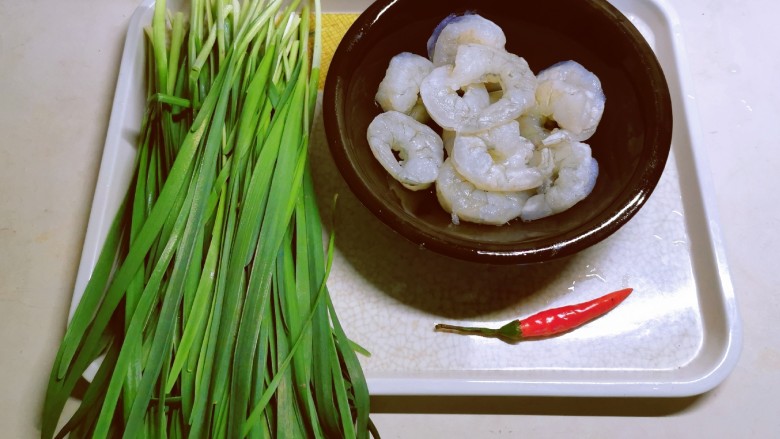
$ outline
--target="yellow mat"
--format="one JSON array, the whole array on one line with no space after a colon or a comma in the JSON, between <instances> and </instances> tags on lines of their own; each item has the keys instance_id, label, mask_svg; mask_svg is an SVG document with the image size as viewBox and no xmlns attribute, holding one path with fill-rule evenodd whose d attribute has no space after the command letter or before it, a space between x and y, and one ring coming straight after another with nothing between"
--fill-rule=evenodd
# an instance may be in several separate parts
<instances>
[{"instance_id":1,"label":"yellow mat","mask_svg":"<svg viewBox=\"0 0 780 439\"><path fill-rule=\"evenodd\" d=\"M322 15L322 55L321 68L319 82L319 88L323 89L331 59L345 33L360 14L332 13L327 13Z\"/></svg>"}]
</instances>

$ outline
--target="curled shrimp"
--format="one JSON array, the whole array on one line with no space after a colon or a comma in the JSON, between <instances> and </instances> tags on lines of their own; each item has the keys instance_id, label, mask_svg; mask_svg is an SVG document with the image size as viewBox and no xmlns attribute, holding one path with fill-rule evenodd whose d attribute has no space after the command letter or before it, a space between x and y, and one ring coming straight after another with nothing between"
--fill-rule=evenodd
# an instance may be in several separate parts
<instances>
[{"instance_id":1,"label":"curled shrimp","mask_svg":"<svg viewBox=\"0 0 780 439\"><path fill-rule=\"evenodd\" d=\"M402 52L391 59L384 78L379 85L375 98L384 111L396 111L410 115L419 121L423 122L427 121L427 114L419 96L419 88L423 78L429 74L433 68L433 64L427 58L408 52Z\"/></svg>"},{"instance_id":2,"label":"curled shrimp","mask_svg":"<svg viewBox=\"0 0 780 439\"><path fill-rule=\"evenodd\" d=\"M504 224L519 216L525 203L529 196L529 191L517 192L498 192L484 191L477 188L457 172L448 157L444 162L440 169L436 184L436 191L439 202L444 209L452 215L453 224L458 224L460 220L483 224L498 225Z\"/></svg>"},{"instance_id":3,"label":"curled shrimp","mask_svg":"<svg viewBox=\"0 0 780 439\"><path fill-rule=\"evenodd\" d=\"M501 28L493 22L477 14L456 15L452 14L446 18L438 25L429 39L427 45L429 56L435 66L439 66L453 63L459 46L463 44L472 43L504 49L506 42L506 38Z\"/></svg>"},{"instance_id":4,"label":"curled shrimp","mask_svg":"<svg viewBox=\"0 0 780 439\"><path fill-rule=\"evenodd\" d=\"M500 98L500 91L494 92L489 92L485 84L471 84L465 87L462 98L466 105L475 111L480 111L496 101ZM457 133L453 130L443 129L441 136L445 150L448 155L452 156L452 150Z\"/></svg>"},{"instance_id":5,"label":"curled shrimp","mask_svg":"<svg viewBox=\"0 0 780 439\"><path fill-rule=\"evenodd\" d=\"M520 136L518 122L513 120L497 127L471 135L458 133L455 138L452 149L452 163L456 170L479 189L490 191L520 191L535 188L542 184L543 176L541 171L529 165L534 153L534 145L526 139Z\"/></svg>"},{"instance_id":6,"label":"curled shrimp","mask_svg":"<svg viewBox=\"0 0 780 439\"><path fill-rule=\"evenodd\" d=\"M441 138L428 126L419 122L406 114L395 111L381 113L370 123L367 132L367 139L373 154L390 175L411 190L418 190L426 188L436 180L441 165L443 161L443 146ZM400 161L396 157L393 151L397 151Z\"/></svg>"},{"instance_id":7,"label":"curled shrimp","mask_svg":"<svg viewBox=\"0 0 780 439\"><path fill-rule=\"evenodd\" d=\"M534 106L520 118L521 128L523 135L533 141L537 146L553 144L567 138L573 141L585 141L593 135L601 119L605 105L605 97L598 77L575 61L566 61L554 65L537 74L537 84ZM552 140L546 138L553 134L558 134Z\"/></svg>"},{"instance_id":8,"label":"curled shrimp","mask_svg":"<svg viewBox=\"0 0 780 439\"><path fill-rule=\"evenodd\" d=\"M534 103L534 94L536 87L536 78L523 58L495 48L474 44L466 44L459 46L454 66L447 65L435 68L420 84L420 94L427 110L433 120L443 128L465 133L473 133L497 126L517 118ZM501 97L494 103L479 109L472 108L458 93L464 86L479 84L498 83L501 88Z\"/></svg>"},{"instance_id":9,"label":"curled shrimp","mask_svg":"<svg viewBox=\"0 0 780 439\"><path fill-rule=\"evenodd\" d=\"M525 203L519 216L524 221L530 221L542 218L565 211L588 196L595 186L599 171L598 164L591 154L591 148L585 143L569 141L562 141L540 151L540 160L539 169L546 170L546 180Z\"/></svg>"},{"instance_id":10,"label":"curled shrimp","mask_svg":"<svg viewBox=\"0 0 780 439\"><path fill-rule=\"evenodd\" d=\"M435 122L445 130L455 131L478 111L471 106L458 92L463 86L453 84L451 80L452 65L445 65L434 69L429 75L425 77L420 86L420 95L428 113Z\"/></svg>"}]
</instances>

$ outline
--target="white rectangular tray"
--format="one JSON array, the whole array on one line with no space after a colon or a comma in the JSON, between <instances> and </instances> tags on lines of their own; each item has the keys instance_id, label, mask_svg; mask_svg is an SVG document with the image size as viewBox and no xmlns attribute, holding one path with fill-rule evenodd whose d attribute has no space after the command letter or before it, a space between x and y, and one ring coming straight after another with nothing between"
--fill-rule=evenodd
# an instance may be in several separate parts
<instances>
[{"instance_id":1,"label":"white rectangular tray","mask_svg":"<svg viewBox=\"0 0 780 439\"><path fill-rule=\"evenodd\" d=\"M706 392L719 384L736 365L741 343L741 329L718 226L710 184L693 107L695 99L685 65L681 26L672 9L662 0L614 0L613 4L629 17L652 44L668 78L674 108L673 150L661 181L643 209L628 224L606 241L563 261L527 267L490 267L453 260L413 246L385 227L356 200L342 180L328 152L321 117L317 117L312 153L314 173L325 219L333 193L339 193L337 251L329 284L339 316L349 336L373 354L361 359L372 395L544 395L567 396L687 396ZM129 182L144 102L142 27L150 22L154 1L145 0L130 20L104 152L71 309L80 298L114 214ZM553 306L575 303L627 286L636 290L618 309L581 329L549 339L509 344L496 340L432 332L435 323L495 325ZM370 2L324 1L325 11L356 12Z\"/></svg>"}]
</instances>

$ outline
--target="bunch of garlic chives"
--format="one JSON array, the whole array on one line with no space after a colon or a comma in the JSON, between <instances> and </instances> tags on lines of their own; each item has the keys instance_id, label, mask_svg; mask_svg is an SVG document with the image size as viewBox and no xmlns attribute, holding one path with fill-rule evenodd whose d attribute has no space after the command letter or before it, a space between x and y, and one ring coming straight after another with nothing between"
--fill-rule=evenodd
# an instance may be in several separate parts
<instances>
[{"instance_id":1,"label":"bunch of garlic chives","mask_svg":"<svg viewBox=\"0 0 780 439\"><path fill-rule=\"evenodd\" d=\"M217 437L368 437L370 429L368 390L355 350L339 322L326 286L333 247L333 234L326 253L308 160L309 137L317 93L321 47L320 1L315 0L313 14L309 3L253 0L245 2L193 0L188 27L181 12L168 16L164 0L158 0L148 35L148 109L144 117L133 181L114 221L89 282L67 330L53 366L44 409L42 437L53 437L65 404L89 364L102 355L101 366L84 393L79 408L57 435L76 437Z\"/></svg>"}]
</instances>

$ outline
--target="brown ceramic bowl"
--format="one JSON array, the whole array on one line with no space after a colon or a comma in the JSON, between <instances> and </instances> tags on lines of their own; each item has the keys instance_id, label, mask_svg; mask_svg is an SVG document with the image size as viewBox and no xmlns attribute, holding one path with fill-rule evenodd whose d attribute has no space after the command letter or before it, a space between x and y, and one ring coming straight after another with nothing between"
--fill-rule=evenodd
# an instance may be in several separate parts
<instances>
[{"instance_id":1,"label":"brown ceramic bowl","mask_svg":"<svg viewBox=\"0 0 780 439\"><path fill-rule=\"evenodd\" d=\"M521 264L545 261L572 254L605 239L629 220L643 205L657 184L669 154L672 131L672 108L666 80L653 51L628 19L605 0L506 1L502 0L379 0L364 11L345 35L332 60L324 91L323 109L326 132L331 152L342 175L358 199L383 222L404 237L425 248L460 259L495 264ZM606 108L596 134L587 141L601 169L595 188L587 198L563 213L528 223L516 220L502 226L477 225L464 222L453 226L450 216L439 206L434 189L412 193L392 179L373 157L366 139L367 126L381 110L373 98L391 58L404 50L426 56L426 42L437 24L448 15L467 11L475 12L497 23L507 36L507 50L525 58L535 72L563 60L576 60L600 77L606 97Z\"/></svg>"}]
</instances>

